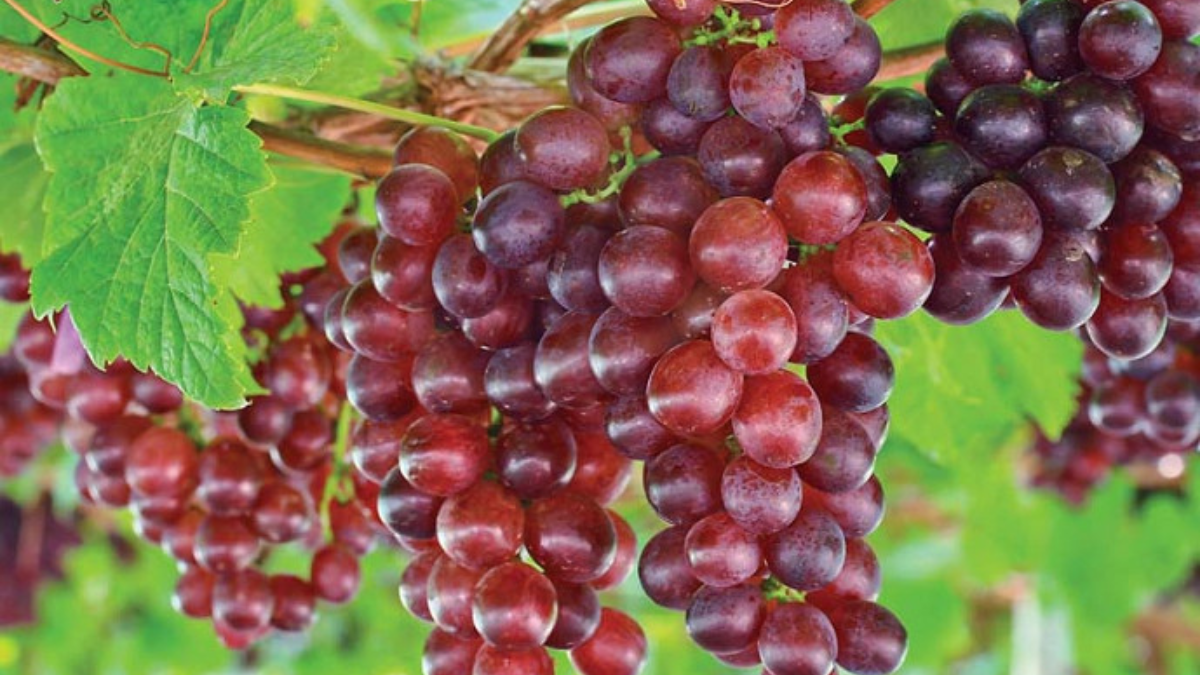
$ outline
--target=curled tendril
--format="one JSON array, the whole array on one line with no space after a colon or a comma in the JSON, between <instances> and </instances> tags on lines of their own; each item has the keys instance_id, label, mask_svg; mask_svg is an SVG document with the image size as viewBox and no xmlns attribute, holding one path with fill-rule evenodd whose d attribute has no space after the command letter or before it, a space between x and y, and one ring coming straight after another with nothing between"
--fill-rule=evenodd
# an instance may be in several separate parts
<instances>
[{"instance_id":1,"label":"curled tendril","mask_svg":"<svg viewBox=\"0 0 1200 675\"><path fill-rule=\"evenodd\" d=\"M105 0L91 8L90 13L94 21L105 21L110 22L125 43L136 49L152 51L161 55L166 59L162 72L165 75L170 73L170 68L173 58L172 53L164 47L156 43L145 41L134 40L126 31L120 21L114 13L108 0Z\"/></svg>"},{"instance_id":2,"label":"curled tendril","mask_svg":"<svg viewBox=\"0 0 1200 675\"><path fill-rule=\"evenodd\" d=\"M112 9L108 0L104 0L104 1L92 7L90 11L91 20L96 21L104 21L111 15Z\"/></svg>"},{"instance_id":3,"label":"curled tendril","mask_svg":"<svg viewBox=\"0 0 1200 675\"><path fill-rule=\"evenodd\" d=\"M28 10L17 0L2 0L29 23L37 28L46 35L52 38L64 48L108 66L145 75L160 77L167 77L167 73L163 71L155 71L97 54L77 44L58 33L56 27L49 26Z\"/></svg>"},{"instance_id":4,"label":"curled tendril","mask_svg":"<svg viewBox=\"0 0 1200 675\"><path fill-rule=\"evenodd\" d=\"M211 32L213 22L217 14L227 6L229 0L221 0L218 4L211 8L206 15L204 28L201 37L200 41L188 64L183 72L189 73L193 70L204 50Z\"/></svg>"},{"instance_id":5,"label":"curled tendril","mask_svg":"<svg viewBox=\"0 0 1200 675\"><path fill-rule=\"evenodd\" d=\"M88 24L93 23L96 19L93 13L90 12L88 18L82 18L65 11L61 11L62 17L60 21L52 26L53 29L58 29L72 22L83 24Z\"/></svg>"}]
</instances>

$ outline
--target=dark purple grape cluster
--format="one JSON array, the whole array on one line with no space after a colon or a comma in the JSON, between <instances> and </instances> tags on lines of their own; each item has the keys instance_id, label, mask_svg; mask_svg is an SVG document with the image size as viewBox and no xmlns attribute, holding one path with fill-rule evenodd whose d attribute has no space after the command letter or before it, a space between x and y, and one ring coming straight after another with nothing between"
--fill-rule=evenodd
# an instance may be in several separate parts
<instances>
[{"instance_id":1,"label":"dark purple grape cluster","mask_svg":"<svg viewBox=\"0 0 1200 675\"><path fill-rule=\"evenodd\" d=\"M1200 139L1200 47L1187 41L1200 30L1200 12L1187 0L1084 2L1077 0L1030 0L1022 5L1015 21L994 10L972 10L957 18L945 37L946 56L928 72L924 95L904 88L878 92L865 110L865 126L874 149L900 156L892 178L894 207L902 219L933 234L929 244L937 266L937 282L924 308L949 323L974 323L1011 301L1036 325L1059 331L1083 327L1095 346L1114 358L1133 359L1149 354L1163 338L1169 317L1186 321L1200 317L1200 261L1189 225L1196 217L1195 148Z\"/></svg>"},{"instance_id":2,"label":"dark purple grape cluster","mask_svg":"<svg viewBox=\"0 0 1200 675\"><path fill-rule=\"evenodd\" d=\"M285 289L298 284L304 290L277 310L245 309L248 338L262 342L266 353L255 369L260 384L270 392L237 413L214 413L186 403L177 388L120 360L101 371L90 365L68 313L57 315L53 323L26 316L21 323L10 355L3 357L5 408L2 446L7 459L10 446L60 438L79 455L74 480L85 502L101 507L130 509L139 537L162 548L180 564L181 575L172 600L177 610L190 617L211 620L219 637L229 648L244 648L272 631L302 631L315 619L317 602L345 603L355 595L359 584L358 558L369 550L383 529L372 516L376 487L338 468L334 460L334 422L343 397L341 357L298 311L318 297L322 311L328 295L322 276L311 272L285 279ZM312 553L310 575L267 574L262 567L272 548L292 544Z\"/></svg>"},{"instance_id":3,"label":"dark purple grape cluster","mask_svg":"<svg viewBox=\"0 0 1200 675\"><path fill-rule=\"evenodd\" d=\"M1106 478L1115 467L1145 466L1148 474L1167 482L1181 478L1189 458L1200 444L1200 323L1171 320L1164 340L1147 356L1133 360L1116 360L1089 343L1085 354L1079 410L1059 441L1054 443L1040 433L1029 451L1034 460L1031 478L1032 485L1057 492L1072 503L1082 503L1094 487Z\"/></svg>"}]
</instances>

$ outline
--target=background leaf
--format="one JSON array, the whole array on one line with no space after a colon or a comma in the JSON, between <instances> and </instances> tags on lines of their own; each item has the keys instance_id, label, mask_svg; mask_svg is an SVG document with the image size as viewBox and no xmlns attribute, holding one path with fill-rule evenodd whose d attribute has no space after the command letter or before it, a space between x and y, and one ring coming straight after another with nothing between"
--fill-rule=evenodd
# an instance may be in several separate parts
<instances>
[{"instance_id":1,"label":"background leaf","mask_svg":"<svg viewBox=\"0 0 1200 675\"><path fill-rule=\"evenodd\" d=\"M332 15L323 13L322 24L338 26L333 33L337 46L306 85L310 88L320 91L349 96L357 96L377 90L384 79L396 74L397 64L385 55L371 49L348 30L336 22Z\"/></svg>"},{"instance_id":2,"label":"background leaf","mask_svg":"<svg viewBox=\"0 0 1200 675\"><path fill-rule=\"evenodd\" d=\"M922 312L899 321L879 323L876 337L890 352L896 368L896 389L889 403L893 434L938 461L979 460L977 452L996 447L1029 416L1039 421L1051 437L1057 437L1075 411L1076 381L1082 358L1082 344L1074 335L1050 333L1033 325L1016 311L999 312L983 322L969 327L946 326Z\"/></svg>"},{"instance_id":3,"label":"background leaf","mask_svg":"<svg viewBox=\"0 0 1200 675\"><path fill-rule=\"evenodd\" d=\"M350 180L347 176L296 166L276 165L273 169L275 180L271 188L254 196L250 204L251 216L239 251L235 254L218 254L213 259L214 277L218 286L227 286L240 300L249 305L273 308L282 306L279 283L280 274L322 265L324 260L314 247L331 232L342 209L350 198Z\"/></svg>"},{"instance_id":4,"label":"background leaf","mask_svg":"<svg viewBox=\"0 0 1200 675\"><path fill-rule=\"evenodd\" d=\"M21 320L28 313L28 305L21 303L6 303L0 302L0 352L8 352L16 333L17 328Z\"/></svg>"}]
</instances>

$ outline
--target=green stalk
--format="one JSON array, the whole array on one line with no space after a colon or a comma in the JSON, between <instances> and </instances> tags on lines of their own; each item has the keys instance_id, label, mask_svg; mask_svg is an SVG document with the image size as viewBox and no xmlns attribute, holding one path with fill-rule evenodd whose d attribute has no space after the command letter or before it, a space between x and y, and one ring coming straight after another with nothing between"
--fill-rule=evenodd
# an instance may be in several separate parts
<instances>
[{"instance_id":1,"label":"green stalk","mask_svg":"<svg viewBox=\"0 0 1200 675\"><path fill-rule=\"evenodd\" d=\"M239 93L267 96L327 105L381 116L386 118L421 126L439 126L464 135L480 139L490 143L499 137L499 133L489 129L445 119L435 116L364 100L309 90L270 84L252 84L233 87Z\"/></svg>"},{"instance_id":2,"label":"green stalk","mask_svg":"<svg viewBox=\"0 0 1200 675\"><path fill-rule=\"evenodd\" d=\"M327 537L331 539L332 533L328 518L329 506L335 498L342 502L346 501L353 495L353 488L349 478L349 469L346 456L355 415L354 409L347 401L341 405L337 422L335 443L333 448L332 469L326 483L323 497L318 516L323 520Z\"/></svg>"}]
</instances>

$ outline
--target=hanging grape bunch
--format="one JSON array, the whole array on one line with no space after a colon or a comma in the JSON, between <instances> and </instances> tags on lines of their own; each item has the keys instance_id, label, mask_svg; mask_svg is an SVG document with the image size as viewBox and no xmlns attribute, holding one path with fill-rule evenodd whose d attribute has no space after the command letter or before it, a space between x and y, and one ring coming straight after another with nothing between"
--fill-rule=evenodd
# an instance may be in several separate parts
<instances>
[{"instance_id":1,"label":"hanging grape bunch","mask_svg":"<svg viewBox=\"0 0 1200 675\"><path fill-rule=\"evenodd\" d=\"M425 673L552 673L546 648L565 649L584 675L639 673L648 645L635 621L596 598L631 572L638 551L631 528L606 506L629 480L631 460L642 462L647 500L669 527L646 544L637 567L645 591L659 604L687 612L687 630L699 645L734 666L765 666L771 673L894 672L906 651L906 633L894 615L875 603L880 584L878 561L864 539L883 517L882 489L871 473L886 433L893 368L887 353L869 336L871 320L904 317L919 308L933 285L933 261L918 238L884 218L890 208L886 173L871 155L833 142L819 95L851 94L873 80L882 55L874 31L841 0L795 3L778 12L740 12L710 3L650 3L657 16L618 20L578 47L569 60L568 84L576 107L542 110L489 146L477 163L468 144L441 129L415 129L397 146L395 170L380 183L376 204L381 230L375 249L363 245L324 317L329 340L352 353L346 393L365 418L352 445L356 465L380 485L379 517L416 556L405 571L400 594L411 613L437 626L426 645ZM482 197L471 216L465 209L478 189ZM808 365L808 382L788 365Z\"/></svg>"},{"instance_id":2,"label":"hanging grape bunch","mask_svg":"<svg viewBox=\"0 0 1200 675\"><path fill-rule=\"evenodd\" d=\"M936 63L926 78L926 95L900 89L878 93L865 113L871 144L900 156L892 181L897 212L907 222L928 231L939 278L925 309L951 324L979 321L1011 299L1032 322L1054 331L1084 327L1093 345L1116 359L1134 359L1150 353L1162 341L1169 317L1185 321L1200 318L1194 237L1187 227L1196 209L1194 148L1200 137L1200 48L1186 41L1200 29L1198 13L1185 2L1039 0L1023 3L1015 23L993 10L971 10L957 19L946 34L946 57Z\"/></svg>"}]
</instances>

